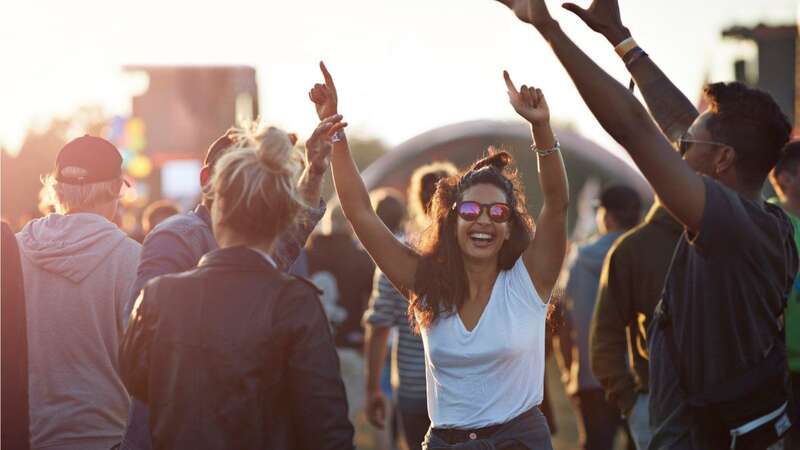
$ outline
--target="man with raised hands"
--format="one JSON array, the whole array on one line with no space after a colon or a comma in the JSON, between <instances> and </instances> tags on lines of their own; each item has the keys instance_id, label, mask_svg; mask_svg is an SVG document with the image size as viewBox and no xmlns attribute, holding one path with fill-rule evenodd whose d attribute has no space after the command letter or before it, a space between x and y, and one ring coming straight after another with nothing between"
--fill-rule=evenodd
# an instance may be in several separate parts
<instances>
[{"instance_id":1,"label":"man with raised hands","mask_svg":"<svg viewBox=\"0 0 800 450\"><path fill-rule=\"evenodd\" d=\"M797 267L797 253L793 243L791 225L782 210L763 201L761 194L762 183L778 159L792 127L770 95L739 83L714 83L705 90L710 109L694 119L686 134L680 137L677 153L633 94L594 63L567 36L549 12L544 0L500 0L522 21L534 26L548 43L572 79L584 101L606 131L625 148L655 190L667 210L684 226L685 232L678 245L662 297L649 331L650 379L650 422L655 432L649 448L724 448L743 444L763 448L779 440L791 425L786 412L786 359L781 318ZM626 59L629 67L644 63L649 58L641 48ZM583 15L589 17L608 2L598 0Z\"/></svg>"}]
</instances>

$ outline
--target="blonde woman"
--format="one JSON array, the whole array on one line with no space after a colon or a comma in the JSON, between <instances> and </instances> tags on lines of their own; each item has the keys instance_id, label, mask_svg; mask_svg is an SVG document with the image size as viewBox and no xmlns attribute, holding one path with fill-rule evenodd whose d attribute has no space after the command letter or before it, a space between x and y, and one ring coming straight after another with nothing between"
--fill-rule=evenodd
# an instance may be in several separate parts
<instances>
[{"instance_id":1,"label":"blonde woman","mask_svg":"<svg viewBox=\"0 0 800 450\"><path fill-rule=\"evenodd\" d=\"M346 398L333 341L316 290L311 284L280 272L270 254L277 237L290 226L304 204L295 189L301 165L289 134L273 127L255 136L245 138L246 147L226 153L217 163L211 183L213 231L220 248L203 256L196 269L180 274L160 276L149 283L136 303L122 347L121 369L126 386L134 398L148 404L154 449L192 448L197 449L352 449L353 428L347 418ZM330 151L330 135L345 125L322 122L306 145L323 147Z\"/></svg>"}]
</instances>

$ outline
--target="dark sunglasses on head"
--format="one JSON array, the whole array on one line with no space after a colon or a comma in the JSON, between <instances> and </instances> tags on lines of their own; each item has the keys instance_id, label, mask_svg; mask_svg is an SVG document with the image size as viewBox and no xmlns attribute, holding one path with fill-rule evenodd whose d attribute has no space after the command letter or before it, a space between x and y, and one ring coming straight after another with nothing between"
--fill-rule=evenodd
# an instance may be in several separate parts
<instances>
[{"instance_id":1,"label":"dark sunglasses on head","mask_svg":"<svg viewBox=\"0 0 800 450\"><path fill-rule=\"evenodd\" d=\"M461 218L466 221L476 221L486 209L489 219L496 223L503 223L508 221L511 216L511 209L507 203L501 203L483 204L473 201L463 201L456 204L456 211Z\"/></svg>"}]
</instances>

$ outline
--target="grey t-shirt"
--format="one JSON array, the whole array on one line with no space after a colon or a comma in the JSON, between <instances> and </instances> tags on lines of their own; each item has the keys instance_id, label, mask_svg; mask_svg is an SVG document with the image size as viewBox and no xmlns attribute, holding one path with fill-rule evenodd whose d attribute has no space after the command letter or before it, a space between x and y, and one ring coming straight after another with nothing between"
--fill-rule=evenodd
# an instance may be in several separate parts
<instances>
[{"instance_id":1,"label":"grey t-shirt","mask_svg":"<svg viewBox=\"0 0 800 450\"><path fill-rule=\"evenodd\" d=\"M678 416L688 414L678 390L679 376L687 390L693 393L702 392L761 361L776 340L781 315L797 269L797 258L791 223L779 207L767 203L749 201L710 178L704 177L706 204L699 232L695 235L685 234L679 242L667 279L662 303L670 318L677 352L683 372L679 374L673 365L658 314L649 329L650 379L650 415L656 433L686 438L692 426L691 418ZM682 425L673 427L665 422Z\"/></svg>"}]
</instances>

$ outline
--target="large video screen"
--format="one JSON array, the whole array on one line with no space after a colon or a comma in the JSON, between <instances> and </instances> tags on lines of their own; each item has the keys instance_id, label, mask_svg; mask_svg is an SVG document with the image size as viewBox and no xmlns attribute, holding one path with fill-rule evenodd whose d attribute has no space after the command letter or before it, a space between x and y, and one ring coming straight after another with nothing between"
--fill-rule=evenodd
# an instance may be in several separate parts
<instances>
[{"instance_id":1,"label":"large video screen","mask_svg":"<svg viewBox=\"0 0 800 450\"><path fill-rule=\"evenodd\" d=\"M202 165L200 161L196 160L177 160L164 163L161 169L161 193L163 197L178 200L196 199L200 194L200 185L199 176Z\"/></svg>"}]
</instances>

